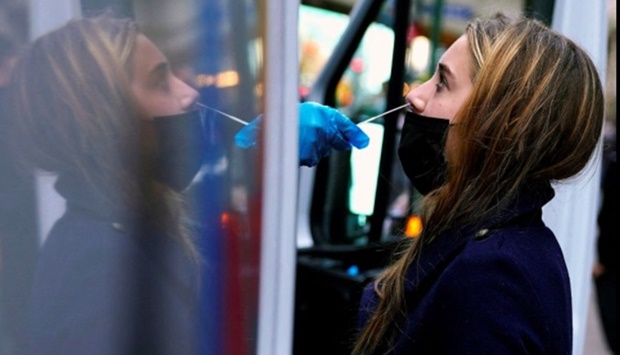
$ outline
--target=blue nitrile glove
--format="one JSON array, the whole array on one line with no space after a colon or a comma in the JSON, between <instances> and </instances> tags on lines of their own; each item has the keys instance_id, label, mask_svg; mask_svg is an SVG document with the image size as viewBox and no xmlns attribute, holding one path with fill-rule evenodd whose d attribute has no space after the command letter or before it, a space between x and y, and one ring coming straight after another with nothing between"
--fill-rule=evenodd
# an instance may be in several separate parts
<instances>
[{"instance_id":1,"label":"blue nitrile glove","mask_svg":"<svg viewBox=\"0 0 620 355\"><path fill-rule=\"evenodd\" d=\"M356 125L348 118L333 108L313 102L299 103L299 153L300 165L311 167L317 165L320 160L329 155L331 148L338 150L350 150L352 146L361 149L369 145L369 137ZM238 132L235 136L235 143L242 148L248 148L256 145L261 116L259 116Z\"/></svg>"}]
</instances>

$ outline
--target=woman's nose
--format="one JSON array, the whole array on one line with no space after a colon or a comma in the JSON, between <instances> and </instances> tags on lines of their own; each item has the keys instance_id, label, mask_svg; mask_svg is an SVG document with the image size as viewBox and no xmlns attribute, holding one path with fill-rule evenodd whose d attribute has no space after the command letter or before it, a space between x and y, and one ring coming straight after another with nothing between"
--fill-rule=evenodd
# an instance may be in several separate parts
<instances>
[{"instance_id":1,"label":"woman's nose","mask_svg":"<svg viewBox=\"0 0 620 355\"><path fill-rule=\"evenodd\" d=\"M411 90L409 92L406 96L406 101L410 103L413 109L418 113L422 113L426 107L426 103L428 99L425 93L426 83L418 85Z\"/></svg>"},{"instance_id":2,"label":"woman's nose","mask_svg":"<svg viewBox=\"0 0 620 355\"><path fill-rule=\"evenodd\" d=\"M181 87L181 92L180 97L182 110L186 111L192 109L195 104L198 100L199 94L195 89L184 82L179 80Z\"/></svg>"}]
</instances>

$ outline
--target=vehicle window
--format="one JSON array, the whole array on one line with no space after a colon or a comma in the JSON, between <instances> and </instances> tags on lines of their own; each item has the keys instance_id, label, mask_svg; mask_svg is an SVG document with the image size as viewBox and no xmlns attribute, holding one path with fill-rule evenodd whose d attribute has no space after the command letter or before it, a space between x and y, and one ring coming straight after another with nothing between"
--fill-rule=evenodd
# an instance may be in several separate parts
<instances>
[{"instance_id":1,"label":"vehicle window","mask_svg":"<svg viewBox=\"0 0 620 355\"><path fill-rule=\"evenodd\" d=\"M334 49L339 39L349 23L349 18L347 14L337 12L312 6L301 4L299 12L299 51L300 65L299 69L300 73L300 97L306 96Z\"/></svg>"}]
</instances>

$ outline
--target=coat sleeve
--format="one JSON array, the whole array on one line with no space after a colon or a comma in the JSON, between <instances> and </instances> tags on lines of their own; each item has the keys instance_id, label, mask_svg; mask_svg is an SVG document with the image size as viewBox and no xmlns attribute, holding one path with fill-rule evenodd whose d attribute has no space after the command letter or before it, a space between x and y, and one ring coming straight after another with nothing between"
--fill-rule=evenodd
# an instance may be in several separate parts
<instances>
[{"instance_id":1,"label":"coat sleeve","mask_svg":"<svg viewBox=\"0 0 620 355\"><path fill-rule=\"evenodd\" d=\"M360 332L365 326L369 320L378 303L378 297L374 289L375 283L374 281L370 281L364 288L360 302L358 314L357 331Z\"/></svg>"},{"instance_id":2,"label":"coat sleeve","mask_svg":"<svg viewBox=\"0 0 620 355\"><path fill-rule=\"evenodd\" d=\"M522 264L517 255L496 250L492 253L470 254L451 265L441 276L433 289L420 306L426 309L421 319L413 319L413 323L420 322L421 336L425 342L432 342L437 354L570 354L572 332L570 314L570 292L565 286L563 277L543 263Z\"/></svg>"},{"instance_id":3,"label":"coat sleeve","mask_svg":"<svg viewBox=\"0 0 620 355\"><path fill-rule=\"evenodd\" d=\"M140 283L138 276L148 275L144 256L131 247L100 243L68 253L52 253L45 256L35 290L32 317L32 330L30 336L30 349L32 354L121 354L131 352L131 339L139 328L137 322L140 316L134 312L137 308Z\"/></svg>"}]
</instances>

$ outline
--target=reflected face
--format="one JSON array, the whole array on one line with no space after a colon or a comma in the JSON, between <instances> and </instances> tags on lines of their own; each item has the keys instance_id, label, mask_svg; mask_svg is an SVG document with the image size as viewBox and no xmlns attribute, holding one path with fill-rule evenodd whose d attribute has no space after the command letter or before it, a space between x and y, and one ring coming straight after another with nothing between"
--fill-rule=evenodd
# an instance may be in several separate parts
<instances>
[{"instance_id":1,"label":"reflected face","mask_svg":"<svg viewBox=\"0 0 620 355\"><path fill-rule=\"evenodd\" d=\"M141 34L137 37L131 65L132 65L131 89L140 112L146 119L153 119L154 117L180 114L193 108L194 104L198 97L198 92L185 83L172 73L169 63L163 53L145 36Z\"/></svg>"},{"instance_id":2,"label":"reflected face","mask_svg":"<svg viewBox=\"0 0 620 355\"><path fill-rule=\"evenodd\" d=\"M421 115L452 120L472 90L473 85L471 77L472 69L472 59L469 49L467 37L463 35L458 40L453 43L440 59L437 69L433 76L426 82L418 86L406 95L406 99L410 104L412 110Z\"/></svg>"}]
</instances>

